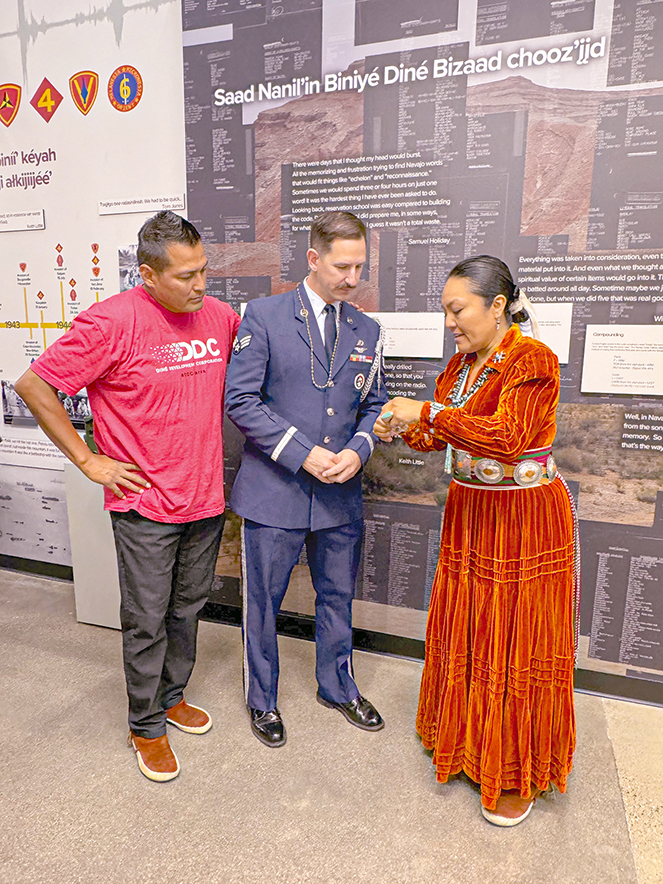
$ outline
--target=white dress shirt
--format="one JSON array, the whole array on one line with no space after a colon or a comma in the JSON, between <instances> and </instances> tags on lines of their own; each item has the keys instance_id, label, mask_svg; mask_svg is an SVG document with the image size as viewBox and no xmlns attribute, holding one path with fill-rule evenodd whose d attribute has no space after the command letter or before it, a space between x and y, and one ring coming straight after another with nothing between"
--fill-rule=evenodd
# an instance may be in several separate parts
<instances>
[{"instance_id":1,"label":"white dress shirt","mask_svg":"<svg viewBox=\"0 0 663 884\"><path fill-rule=\"evenodd\" d=\"M318 326L323 344L325 341L325 332L324 328L325 316L324 310L326 303L318 294L313 291L305 278L304 283L305 290ZM335 301L331 304L334 307L337 335L340 322L340 301Z\"/></svg>"}]
</instances>

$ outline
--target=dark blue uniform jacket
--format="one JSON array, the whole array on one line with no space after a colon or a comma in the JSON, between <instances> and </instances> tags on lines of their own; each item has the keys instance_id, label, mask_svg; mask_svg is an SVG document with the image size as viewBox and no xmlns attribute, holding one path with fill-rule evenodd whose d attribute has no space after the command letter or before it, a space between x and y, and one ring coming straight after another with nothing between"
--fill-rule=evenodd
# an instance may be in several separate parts
<instances>
[{"instance_id":1,"label":"dark blue uniform jacket","mask_svg":"<svg viewBox=\"0 0 663 884\"><path fill-rule=\"evenodd\" d=\"M324 385L328 374L328 362L320 333L302 284L297 290L249 302L237 335L235 349L227 371L226 413L246 437L241 466L233 487L230 506L240 516L273 527L319 530L346 524L362 517L361 471L345 484L323 484L301 468L306 457L315 444L338 453L343 447L356 451L365 465L377 441L371 429L387 397L381 364L363 401L360 397L368 379L380 331L377 323L347 303L342 304L331 388L319 391L311 380L312 360L317 384ZM313 348L311 352L300 296L309 314L308 319Z\"/></svg>"}]
</instances>

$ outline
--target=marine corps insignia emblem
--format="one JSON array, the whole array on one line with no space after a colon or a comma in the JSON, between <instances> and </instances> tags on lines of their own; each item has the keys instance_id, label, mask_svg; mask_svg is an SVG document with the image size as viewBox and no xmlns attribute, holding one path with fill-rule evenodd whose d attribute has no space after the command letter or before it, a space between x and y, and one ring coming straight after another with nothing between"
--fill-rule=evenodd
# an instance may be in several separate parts
<instances>
[{"instance_id":1,"label":"marine corps insignia emblem","mask_svg":"<svg viewBox=\"0 0 663 884\"><path fill-rule=\"evenodd\" d=\"M63 97L52 83L45 77L30 101L32 106L47 124L50 121L62 102Z\"/></svg>"},{"instance_id":2,"label":"marine corps insignia emblem","mask_svg":"<svg viewBox=\"0 0 663 884\"><path fill-rule=\"evenodd\" d=\"M123 65L115 70L109 79L107 91L109 100L115 109L122 112L127 112L135 108L141 99L143 91L143 80L138 70L129 65Z\"/></svg>"},{"instance_id":3,"label":"marine corps insignia emblem","mask_svg":"<svg viewBox=\"0 0 663 884\"><path fill-rule=\"evenodd\" d=\"M18 111L21 98L21 87L15 84L4 84L0 86L0 121L7 127L12 123Z\"/></svg>"},{"instance_id":4,"label":"marine corps insignia emblem","mask_svg":"<svg viewBox=\"0 0 663 884\"><path fill-rule=\"evenodd\" d=\"M89 71L82 71L72 76L69 80L69 84L71 95L75 105L83 115L87 115L96 101L99 83L99 78L96 73Z\"/></svg>"}]
</instances>

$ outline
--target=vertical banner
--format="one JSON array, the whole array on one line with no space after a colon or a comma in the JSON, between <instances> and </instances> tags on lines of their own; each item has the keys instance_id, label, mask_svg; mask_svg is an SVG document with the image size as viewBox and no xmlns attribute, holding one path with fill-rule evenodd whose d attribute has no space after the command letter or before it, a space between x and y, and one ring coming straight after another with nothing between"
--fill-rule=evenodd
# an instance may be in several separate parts
<instances>
[{"instance_id":1,"label":"vertical banner","mask_svg":"<svg viewBox=\"0 0 663 884\"><path fill-rule=\"evenodd\" d=\"M71 0L46 5L38 0L7 0L3 5L0 47L2 61L0 99L0 375L3 408L0 429L0 555L69 564L69 541L61 471L63 458L39 429L15 391L14 382L46 347L64 333L81 310L119 291L119 251L136 242L136 232L145 219L161 207L184 211L186 186L180 3L176 0L156 0L123 5L104 0L93 5ZM68 414L81 432L89 409L84 389L77 397L61 397Z\"/></svg>"}]
</instances>

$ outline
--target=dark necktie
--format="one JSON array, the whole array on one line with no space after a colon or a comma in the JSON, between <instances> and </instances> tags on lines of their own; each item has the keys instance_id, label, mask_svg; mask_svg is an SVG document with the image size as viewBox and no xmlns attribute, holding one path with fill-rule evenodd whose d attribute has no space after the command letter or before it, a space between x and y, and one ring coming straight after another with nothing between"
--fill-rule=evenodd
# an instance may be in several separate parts
<instances>
[{"instance_id":1,"label":"dark necktie","mask_svg":"<svg viewBox=\"0 0 663 884\"><path fill-rule=\"evenodd\" d=\"M324 338L325 348L328 360L330 363L336 340L336 313L333 305L327 304L324 309L325 316L324 325Z\"/></svg>"}]
</instances>

